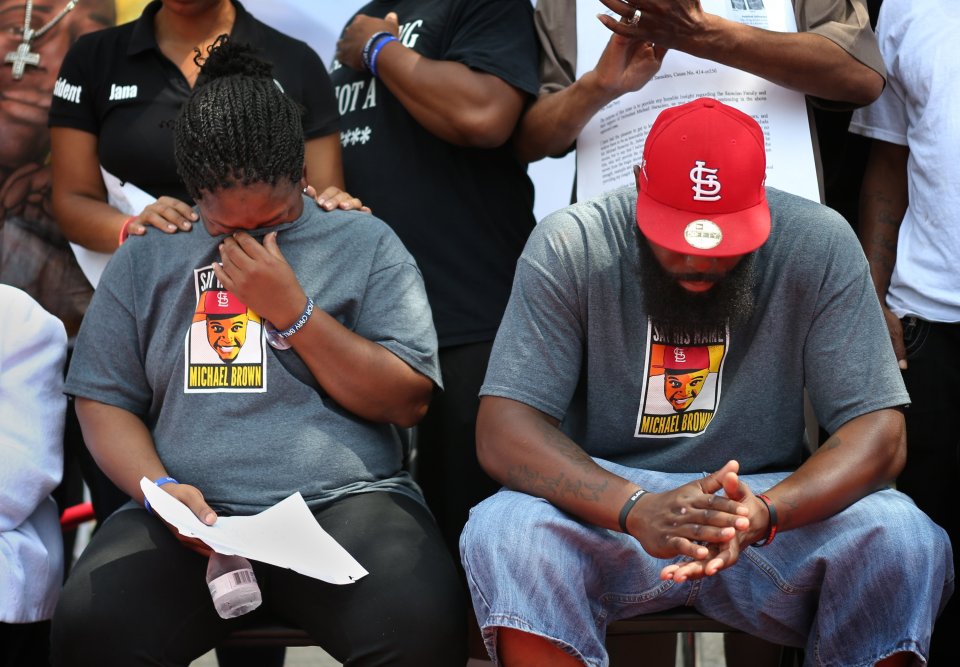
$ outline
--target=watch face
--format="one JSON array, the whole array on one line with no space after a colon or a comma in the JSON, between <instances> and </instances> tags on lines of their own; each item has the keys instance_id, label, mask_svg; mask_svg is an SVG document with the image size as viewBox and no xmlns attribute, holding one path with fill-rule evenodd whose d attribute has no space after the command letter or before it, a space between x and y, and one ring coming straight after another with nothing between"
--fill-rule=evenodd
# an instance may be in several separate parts
<instances>
[{"instance_id":1,"label":"watch face","mask_svg":"<svg viewBox=\"0 0 960 667\"><path fill-rule=\"evenodd\" d=\"M278 350L285 350L291 348L291 344L285 339L278 332L269 321L265 320L263 322L266 338L270 346Z\"/></svg>"}]
</instances>

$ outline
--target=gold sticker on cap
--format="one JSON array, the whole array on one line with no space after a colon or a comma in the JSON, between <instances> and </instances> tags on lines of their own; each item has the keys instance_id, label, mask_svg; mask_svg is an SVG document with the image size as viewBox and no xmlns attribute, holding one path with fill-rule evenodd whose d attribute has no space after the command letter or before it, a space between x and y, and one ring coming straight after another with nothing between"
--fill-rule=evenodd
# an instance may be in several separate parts
<instances>
[{"instance_id":1,"label":"gold sticker on cap","mask_svg":"<svg viewBox=\"0 0 960 667\"><path fill-rule=\"evenodd\" d=\"M706 250L715 248L721 243L723 236L721 229L713 221L702 219L691 222L687 225L684 231L684 238L689 245L700 250Z\"/></svg>"}]
</instances>

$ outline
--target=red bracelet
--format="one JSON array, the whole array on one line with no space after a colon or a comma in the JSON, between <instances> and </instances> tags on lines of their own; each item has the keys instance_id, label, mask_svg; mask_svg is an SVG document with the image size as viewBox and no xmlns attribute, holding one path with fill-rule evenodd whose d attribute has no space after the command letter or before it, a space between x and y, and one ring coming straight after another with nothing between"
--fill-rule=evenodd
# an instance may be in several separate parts
<instances>
[{"instance_id":1,"label":"red bracelet","mask_svg":"<svg viewBox=\"0 0 960 667\"><path fill-rule=\"evenodd\" d=\"M766 507L769 514L769 531L764 539L754 543L752 546L759 547L767 546L773 541L778 529L778 517L774 503L764 494L757 494L757 496Z\"/></svg>"},{"instance_id":2,"label":"red bracelet","mask_svg":"<svg viewBox=\"0 0 960 667\"><path fill-rule=\"evenodd\" d=\"M136 220L138 216L131 216L124 221L120 229L118 241L118 247L122 245L129 235L128 227L132 222Z\"/></svg>"}]
</instances>

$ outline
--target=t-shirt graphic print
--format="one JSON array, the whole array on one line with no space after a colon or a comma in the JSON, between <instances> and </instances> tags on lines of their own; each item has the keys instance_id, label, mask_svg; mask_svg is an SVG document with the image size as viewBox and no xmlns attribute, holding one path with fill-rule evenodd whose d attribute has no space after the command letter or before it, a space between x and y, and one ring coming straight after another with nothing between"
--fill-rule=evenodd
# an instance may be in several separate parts
<instances>
[{"instance_id":1,"label":"t-shirt graphic print","mask_svg":"<svg viewBox=\"0 0 960 667\"><path fill-rule=\"evenodd\" d=\"M219 282L210 266L194 270L193 278L197 301L191 324L185 338L185 354L184 393L198 393L266 392L266 365L266 340L261 318Z\"/></svg>"},{"instance_id":2,"label":"t-shirt graphic print","mask_svg":"<svg viewBox=\"0 0 960 667\"><path fill-rule=\"evenodd\" d=\"M724 327L699 330L695 332L673 330L648 322L647 343L644 368L645 375L634 437L692 437L704 432L716 413L719 404L723 364L728 348L728 330Z\"/></svg>"}]
</instances>

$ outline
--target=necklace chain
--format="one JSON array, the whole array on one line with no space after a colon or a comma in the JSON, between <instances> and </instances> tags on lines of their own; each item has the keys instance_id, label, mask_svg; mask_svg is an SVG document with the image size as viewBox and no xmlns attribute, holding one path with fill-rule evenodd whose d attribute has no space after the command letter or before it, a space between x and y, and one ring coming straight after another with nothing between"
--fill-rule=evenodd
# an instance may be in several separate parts
<instances>
[{"instance_id":1,"label":"necklace chain","mask_svg":"<svg viewBox=\"0 0 960 667\"><path fill-rule=\"evenodd\" d=\"M31 28L33 0L26 0L24 25L23 34L23 42L28 44L33 40L40 37L53 27L68 13L78 4L79 0L69 0L62 10L44 25L34 32Z\"/></svg>"},{"instance_id":2,"label":"necklace chain","mask_svg":"<svg viewBox=\"0 0 960 667\"><path fill-rule=\"evenodd\" d=\"M5 55L3 64L10 64L12 68L12 78L17 81L22 79L26 66L40 67L40 53L31 51L31 42L35 39L42 36L57 24L68 13L78 4L79 0L69 0L61 11L36 31L31 28L33 4L33 0L26 0L25 5L23 33L20 44L15 51L10 52Z\"/></svg>"}]
</instances>

